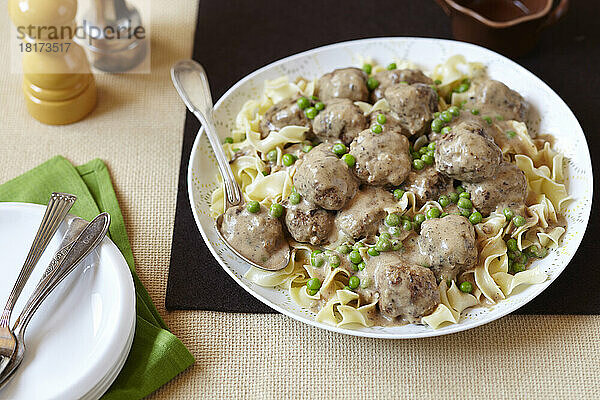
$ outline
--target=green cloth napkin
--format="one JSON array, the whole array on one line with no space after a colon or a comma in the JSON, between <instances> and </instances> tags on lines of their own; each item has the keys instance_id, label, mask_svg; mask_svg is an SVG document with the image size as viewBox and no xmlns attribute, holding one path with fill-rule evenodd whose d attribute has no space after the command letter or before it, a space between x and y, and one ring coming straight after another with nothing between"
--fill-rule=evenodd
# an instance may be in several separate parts
<instances>
[{"instance_id":1,"label":"green cloth napkin","mask_svg":"<svg viewBox=\"0 0 600 400\"><path fill-rule=\"evenodd\" d=\"M118 247L129 265L134 281L136 293L136 330L131 351L122 370L114 383L104 395L102 399L140 399L151 393L193 364L194 358L177 337L170 333L147 292L135 272L133 256L122 216L106 165L99 158L76 168L67 160L61 156L57 156L18 177L0 186L0 202L18 202L47 204L51 192L65 192L75 194L78 199L70 212L89 221L102 212L108 212L111 217L109 236Z\"/></svg>"}]
</instances>

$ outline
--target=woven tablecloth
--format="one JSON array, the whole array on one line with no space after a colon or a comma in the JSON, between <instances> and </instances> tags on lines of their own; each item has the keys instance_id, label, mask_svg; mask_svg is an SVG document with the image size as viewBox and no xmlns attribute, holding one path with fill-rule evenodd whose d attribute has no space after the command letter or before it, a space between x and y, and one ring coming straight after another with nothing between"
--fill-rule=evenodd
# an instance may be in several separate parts
<instances>
[{"instance_id":1,"label":"woven tablecloth","mask_svg":"<svg viewBox=\"0 0 600 400\"><path fill-rule=\"evenodd\" d=\"M230 398L278 399L283 398L448 398L463 397L498 398L600 398L600 316L508 316L482 327L445 337L416 340L376 340L339 335L302 324L282 315L255 315L192 311L165 312L164 305L185 109L171 85L169 67L177 59L190 57L196 13L196 0L152 0L152 74L98 75L99 104L93 114L79 123L62 127L45 126L32 119L27 113L20 88L21 76L9 73L9 59L0 60L1 119L0 140L0 183L12 178L60 153L77 165L99 156L109 166L132 245L138 273L168 325L196 357L196 364L150 397L155 399ZM0 37L7 38L9 21L0 25ZM0 40L0 52L7 55L9 40Z\"/></svg>"}]
</instances>

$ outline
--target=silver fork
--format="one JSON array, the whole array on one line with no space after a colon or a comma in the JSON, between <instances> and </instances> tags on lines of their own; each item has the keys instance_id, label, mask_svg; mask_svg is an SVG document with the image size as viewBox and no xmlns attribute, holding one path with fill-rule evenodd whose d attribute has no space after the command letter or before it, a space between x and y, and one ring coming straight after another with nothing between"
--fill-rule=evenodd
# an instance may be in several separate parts
<instances>
[{"instance_id":1,"label":"silver fork","mask_svg":"<svg viewBox=\"0 0 600 400\"><path fill-rule=\"evenodd\" d=\"M102 213L89 223L79 218L74 219L67 235L63 240L63 244L67 242L75 235L76 239L65 245L56 253L14 325L13 330L16 336L16 350L4 369L0 369L0 390L8 383L23 360L26 349L24 337L26 329L34 314L47 297L79 264L93 250L98 246L106 235L110 224L110 214Z\"/></svg>"},{"instance_id":2,"label":"silver fork","mask_svg":"<svg viewBox=\"0 0 600 400\"><path fill-rule=\"evenodd\" d=\"M10 294L1 316L0 317L0 370L5 368L16 348L16 340L15 336L9 327L10 323L10 319L14 306L33 270L57 230L76 200L76 196L64 193L52 193L47 207L29 252L15 284Z\"/></svg>"}]
</instances>

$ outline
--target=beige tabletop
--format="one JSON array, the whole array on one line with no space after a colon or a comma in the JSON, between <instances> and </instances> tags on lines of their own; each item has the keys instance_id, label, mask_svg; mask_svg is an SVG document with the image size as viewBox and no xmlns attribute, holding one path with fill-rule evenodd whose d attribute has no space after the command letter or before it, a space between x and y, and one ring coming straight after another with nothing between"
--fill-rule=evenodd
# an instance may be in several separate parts
<instances>
[{"instance_id":1,"label":"beige tabletop","mask_svg":"<svg viewBox=\"0 0 600 400\"><path fill-rule=\"evenodd\" d=\"M21 76L9 73L8 59L2 58L0 78L2 124L0 131L0 184L61 153L75 164L81 164L99 156L109 167L126 223L139 275L168 325L196 357L196 364L152 395L153 399L234 398L277 399L282 398L530 398L600 398L600 316L510 316L476 329L443 337L417 340L380 340L344 336L305 325L282 315L232 314L196 311L167 312L164 306L184 120L184 108L171 84L168 68L174 61L191 56L197 0L153 0L152 5L152 51L151 74L98 75L99 105L87 119L69 126L53 127L40 124L27 114L20 89ZM8 20L0 26L1 38L8 36ZM1 53L7 55L9 40L0 40Z\"/></svg>"}]
</instances>

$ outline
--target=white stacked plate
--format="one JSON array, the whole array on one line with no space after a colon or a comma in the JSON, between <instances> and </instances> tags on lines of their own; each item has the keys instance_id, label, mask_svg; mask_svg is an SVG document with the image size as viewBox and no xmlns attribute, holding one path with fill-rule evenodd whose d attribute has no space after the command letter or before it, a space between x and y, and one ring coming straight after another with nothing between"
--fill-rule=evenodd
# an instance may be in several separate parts
<instances>
[{"instance_id":1,"label":"white stacked plate","mask_svg":"<svg viewBox=\"0 0 600 400\"><path fill-rule=\"evenodd\" d=\"M108 237L101 244L46 300L31 320L25 336L27 350L22 364L9 384L0 391L0 399L99 399L113 383L124 364L132 344L135 328L135 291L130 271L124 258L116 246ZM4 305L23 264L45 210L44 206L19 203L0 203L0 254L2 258L0 265L0 306ZM16 319L55 252L58 248L69 224L63 223L39 262L19 299L13 312L12 321Z\"/></svg>"}]
</instances>

